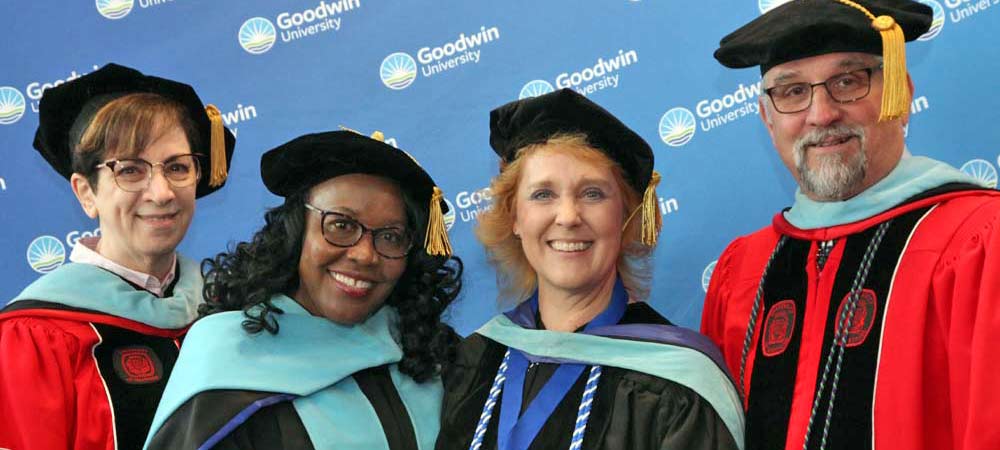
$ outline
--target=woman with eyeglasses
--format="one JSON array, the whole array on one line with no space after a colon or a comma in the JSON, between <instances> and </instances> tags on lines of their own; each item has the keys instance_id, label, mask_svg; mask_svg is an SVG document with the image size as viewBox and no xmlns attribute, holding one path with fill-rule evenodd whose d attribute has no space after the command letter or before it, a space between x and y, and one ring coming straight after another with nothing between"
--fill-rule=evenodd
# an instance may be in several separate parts
<instances>
[{"instance_id":1,"label":"woman with eyeglasses","mask_svg":"<svg viewBox=\"0 0 1000 450\"><path fill-rule=\"evenodd\" d=\"M0 449L140 449L179 351L180 341L197 315L203 284L198 264L175 252L193 217L196 200L222 187L235 142L214 106L204 106L190 85L146 75L129 68L110 64L93 73L45 91L40 103L39 120L34 146L58 173L67 179L85 214L99 222L100 236L78 240L67 263L35 281L0 312Z\"/></svg>"},{"instance_id":2,"label":"woman with eyeglasses","mask_svg":"<svg viewBox=\"0 0 1000 450\"><path fill-rule=\"evenodd\" d=\"M265 214L265 225L247 242L204 262L207 302L202 309L203 317L192 327L153 424L148 442L149 449L432 449L437 435L442 391L439 376L441 368L451 357L456 339L452 330L441 322L441 314L461 290L462 261L451 255L441 213L448 209L432 179L408 154L381 141L381 132L370 138L348 130L305 135L265 153L260 164L265 187L285 201Z\"/></svg>"}]
</instances>

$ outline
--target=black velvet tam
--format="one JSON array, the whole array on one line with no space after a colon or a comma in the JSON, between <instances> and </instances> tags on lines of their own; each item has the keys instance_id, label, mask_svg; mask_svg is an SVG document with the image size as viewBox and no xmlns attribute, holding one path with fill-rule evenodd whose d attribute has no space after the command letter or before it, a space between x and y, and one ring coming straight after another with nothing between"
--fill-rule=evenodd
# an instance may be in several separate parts
<instances>
[{"instance_id":1,"label":"black velvet tam","mask_svg":"<svg viewBox=\"0 0 1000 450\"><path fill-rule=\"evenodd\" d=\"M312 187L328 179L347 174L359 173L385 177L398 183L403 189L422 201L430 201L435 185L434 181L409 154L381 141L350 131L331 131L300 136L265 153L261 159L261 173L264 184L272 193L284 197ZM444 214L449 210L443 199L440 204Z\"/></svg>"},{"instance_id":2,"label":"black velvet tam","mask_svg":"<svg viewBox=\"0 0 1000 450\"><path fill-rule=\"evenodd\" d=\"M192 151L205 155L199 159L202 176L197 187L196 197L204 197L225 185L210 186L211 153L210 149L211 125L203 103L193 88L189 85L168 79L145 75L134 69L112 63L82 77L48 89L44 93L39 105L39 125L34 140L34 147L57 172L68 180L72 174L72 152L95 115L105 105L115 99L133 93L153 93L179 102L195 124L198 134L198 142L192 142ZM226 168L230 165L235 145L235 136L225 128L225 140Z\"/></svg>"},{"instance_id":3,"label":"black velvet tam","mask_svg":"<svg viewBox=\"0 0 1000 450\"><path fill-rule=\"evenodd\" d=\"M490 112L490 145L505 163L516 158L518 150L526 146L544 142L556 134L579 132L585 134L590 145L606 154L623 167L628 183L641 193L646 189L652 174L654 158L651 148L642 138L605 109L571 89L562 89L541 96L510 102Z\"/></svg>"},{"instance_id":4,"label":"black velvet tam","mask_svg":"<svg viewBox=\"0 0 1000 450\"><path fill-rule=\"evenodd\" d=\"M741 68L760 66L762 75L778 64L808 57L837 52L859 52L882 55L882 40L878 31L871 26L872 20L859 10L835 0L793 0L771 10L724 37L714 55L717 60L726 67ZM933 18L933 10L927 5L912 0L857 0L858 4L866 8L876 17L884 15L892 17L902 28L906 41L912 41L928 31Z\"/></svg>"}]
</instances>

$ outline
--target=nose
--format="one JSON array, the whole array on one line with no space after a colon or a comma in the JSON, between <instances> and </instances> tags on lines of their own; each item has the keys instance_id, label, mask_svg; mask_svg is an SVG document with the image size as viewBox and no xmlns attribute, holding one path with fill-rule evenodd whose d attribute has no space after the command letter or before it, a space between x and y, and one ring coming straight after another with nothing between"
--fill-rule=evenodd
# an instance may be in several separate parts
<instances>
[{"instance_id":1,"label":"nose","mask_svg":"<svg viewBox=\"0 0 1000 450\"><path fill-rule=\"evenodd\" d=\"M580 217L579 204L576 199L569 196L565 196L560 201L557 211L556 219L556 223L561 226L571 227L579 224L581 221Z\"/></svg>"},{"instance_id":2,"label":"nose","mask_svg":"<svg viewBox=\"0 0 1000 450\"><path fill-rule=\"evenodd\" d=\"M378 255L374 248L374 239L371 233L363 233L361 239L353 246L348 248L347 255L349 259L361 265L370 265L375 263L378 259Z\"/></svg>"},{"instance_id":3,"label":"nose","mask_svg":"<svg viewBox=\"0 0 1000 450\"><path fill-rule=\"evenodd\" d=\"M807 120L810 125L818 127L825 127L837 122L842 118L843 114L842 104L837 102L831 97L824 84L820 84L813 87L812 103L807 111Z\"/></svg>"},{"instance_id":4,"label":"nose","mask_svg":"<svg viewBox=\"0 0 1000 450\"><path fill-rule=\"evenodd\" d=\"M149 184L145 192L149 199L155 203L160 204L166 204L175 199L176 195L172 186L163 174L162 170L158 170L154 167Z\"/></svg>"}]
</instances>

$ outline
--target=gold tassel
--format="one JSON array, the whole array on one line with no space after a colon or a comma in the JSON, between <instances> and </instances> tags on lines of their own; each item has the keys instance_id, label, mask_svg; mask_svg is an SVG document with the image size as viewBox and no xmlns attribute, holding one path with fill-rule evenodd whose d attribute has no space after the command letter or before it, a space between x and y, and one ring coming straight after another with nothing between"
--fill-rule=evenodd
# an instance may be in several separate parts
<instances>
[{"instance_id":1,"label":"gold tassel","mask_svg":"<svg viewBox=\"0 0 1000 450\"><path fill-rule=\"evenodd\" d=\"M209 187L219 187L226 181L228 174L226 156L225 130L220 110L214 105L210 104L205 106L205 110L209 119L211 127L210 138L210 168Z\"/></svg>"},{"instance_id":2,"label":"gold tassel","mask_svg":"<svg viewBox=\"0 0 1000 450\"><path fill-rule=\"evenodd\" d=\"M883 89L880 116L878 120L881 122L895 120L905 115L910 107L910 93L907 81L907 75L905 51L905 36L899 24L890 16L884 15L876 17L864 7L850 0L836 0L841 3L859 10L871 19L873 28L879 32L883 46Z\"/></svg>"},{"instance_id":3,"label":"gold tassel","mask_svg":"<svg viewBox=\"0 0 1000 450\"><path fill-rule=\"evenodd\" d=\"M644 245L651 247L656 245L659 233L662 227L662 217L659 211L658 204L658 200L655 189L661 179L660 173L654 170L648 185L643 195L641 207L642 212L641 223L641 240Z\"/></svg>"},{"instance_id":4,"label":"gold tassel","mask_svg":"<svg viewBox=\"0 0 1000 450\"><path fill-rule=\"evenodd\" d=\"M446 229L441 206L443 192L435 185L430 201L428 224L424 243L426 254L437 256L450 256L452 253L452 249Z\"/></svg>"},{"instance_id":5,"label":"gold tassel","mask_svg":"<svg viewBox=\"0 0 1000 450\"><path fill-rule=\"evenodd\" d=\"M871 25L881 33L883 45L883 68L884 82L880 117L878 121L889 121L897 119L905 115L909 109L910 103L910 92L908 87L905 51L905 36L900 26L889 16L882 15L875 19Z\"/></svg>"}]
</instances>

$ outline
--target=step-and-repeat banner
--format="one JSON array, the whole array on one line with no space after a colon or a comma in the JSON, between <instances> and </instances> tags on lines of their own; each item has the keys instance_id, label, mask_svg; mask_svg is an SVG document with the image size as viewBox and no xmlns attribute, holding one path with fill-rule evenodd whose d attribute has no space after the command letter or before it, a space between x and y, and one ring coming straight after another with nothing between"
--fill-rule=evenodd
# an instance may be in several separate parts
<instances>
[{"instance_id":1,"label":"step-and-repeat banner","mask_svg":"<svg viewBox=\"0 0 1000 450\"><path fill-rule=\"evenodd\" d=\"M497 172L497 160L488 145L488 111L508 101L565 87L575 89L613 112L652 144L663 180L658 190L665 227L655 257L652 306L676 323L697 328L705 289L717 257L731 239L767 224L775 212L791 203L795 184L776 154L758 115L759 70L726 70L711 58L720 38L782 0L561 0L557 1L189 0L43 0L0 3L0 15L6 22L0 62L0 304L13 297L28 283L65 263L79 238L99 234L98 224L85 216L68 186L32 148L39 101L45 90L114 62L194 85L203 100L218 106L238 141L227 188L198 202L196 218L179 250L191 258L205 258L250 235L261 226L264 211L280 202L263 187L259 177L259 155L297 135L345 126L362 131L383 130L391 143L413 154L441 185L452 212L446 218L454 247L466 264L465 288L449 319L463 335L497 312L495 276L473 234L478 215L490 206L489 181ZM999 91L1000 55L995 36L1000 27L1000 0L921 0L935 10L932 30L908 47L909 66L916 88L907 140L910 152L943 160L996 186L1000 155Z\"/></svg>"}]
</instances>

